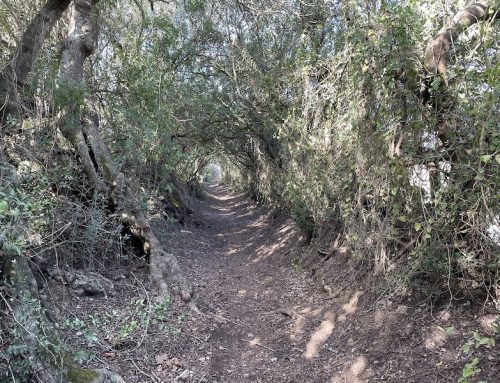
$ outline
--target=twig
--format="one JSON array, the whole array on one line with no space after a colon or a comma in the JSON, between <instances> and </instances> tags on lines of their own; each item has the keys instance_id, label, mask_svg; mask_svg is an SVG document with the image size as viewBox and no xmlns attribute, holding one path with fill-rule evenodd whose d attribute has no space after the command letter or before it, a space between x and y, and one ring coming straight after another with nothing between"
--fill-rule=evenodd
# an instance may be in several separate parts
<instances>
[{"instance_id":1,"label":"twig","mask_svg":"<svg viewBox=\"0 0 500 383\"><path fill-rule=\"evenodd\" d=\"M275 311L278 313L287 316L295 320L300 320L305 318L300 314L295 311L295 310L283 308L281 308Z\"/></svg>"},{"instance_id":2,"label":"twig","mask_svg":"<svg viewBox=\"0 0 500 383\"><path fill-rule=\"evenodd\" d=\"M251 344L252 345L256 345L269 350L273 352L275 352L277 351L267 346L261 344L261 343L244 339L241 339L241 341L247 342Z\"/></svg>"},{"instance_id":3,"label":"twig","mask_svg":"<svg viewBox=\"0 0 500 383\"><path fill-rule=\"evenodd\" d=\"M198 383L201 383L205 378L208 374L209 373L205 373L198 381Z\"/></svg>"},{"instance_id":4,"label":"twig","mask_svg":"<svg viewBox=\"0 0 500 383\"><path fill-rule=\"evenodd\" d=\"M158 380L153 376L147 373L138 367L134 360L130 359L130 360L138 372L152 380L153 382L157 383L161 382Z\"/></svg>"},{"instance_id":5,"label":"twig","mask_svg":"<svg viewBox=\"0 0 500 383\"><path fill-rule=\"evenodd\" d=\"M194 302L190 302L189 304L189 308L196 313L202 315L202 316L215 319L223 323L228 322L232 323L236 325L240 325L238 323L220 315L216 314L209 314L205 313L200 310L199 309Z\"/></svg>"}]
</instances>

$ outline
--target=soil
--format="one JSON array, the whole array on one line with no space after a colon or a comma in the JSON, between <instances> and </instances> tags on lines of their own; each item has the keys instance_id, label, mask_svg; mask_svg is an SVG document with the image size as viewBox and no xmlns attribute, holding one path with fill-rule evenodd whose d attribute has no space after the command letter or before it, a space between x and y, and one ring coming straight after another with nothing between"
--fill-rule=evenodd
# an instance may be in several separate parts
<instances>
[{"instance_id":1,"label":"soil","mask_svg":"<svg viewBox=\"0 0 500 383\"><path fill-rule=\"evenodd\" d=\"M205 200L192 202L193 213L183 226L155 218L155 229L168 250L176 255L186 276L195 284L197 310L191 309L174 297L166 310L150 294L146 263L138 262L109 269L101 273L114 281L116 293L105 298L76 296L73 291L51 282L50 292L58 303L59 321L65 323L64 332L68 342L93 355L87 365L112 369L123 376L127 382L173 382L177 381L221 383L256 382L364 383L373 382L457 382L465 365L477 358L480 371L464 382L500 382L500 348L481 344L475 340L469 352L464 352L463 347L477 330L482 338L492 338L496 316L478 308L448 305L438 308L419 302L375 298L354 283L337 296L331 296L294 262L303 242L300 233L291 220L264 207L255 205L244 196L235 194L222 186L209 185ZM338 275L347 272L339 266Z\"/></svg>"}]
</instances>

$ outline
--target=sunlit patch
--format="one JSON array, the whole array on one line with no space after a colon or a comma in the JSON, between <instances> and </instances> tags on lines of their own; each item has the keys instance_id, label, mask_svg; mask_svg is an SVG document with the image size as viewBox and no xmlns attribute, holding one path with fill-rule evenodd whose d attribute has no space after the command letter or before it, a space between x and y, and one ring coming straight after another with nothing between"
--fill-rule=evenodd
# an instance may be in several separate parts
<instances>
[{"instance_id":1,"label":"sunlit patch","mask_svg":"<svg viewBox=\"0 0 500 383\"><path fill-rule=\"evenodd\" d=\"M238 235L247 233L249 231L245 228L242 229L238 231L232 232L232 235Z\"/></svg>"},{"instance_id":2,"label":"sunlit patch","mask_svg":"<svg viewBox=\"0 0 500 383\"><path fill-rule=\"evenodd\" d=\"M357 305L360 297L363 291L357 290L353 295L349 301L349 302L345 304L342 306L343 314L339 315L338 320L342 322L346 320L347 319L347 315L351 315L355 313L357 309Z\"/></svg>"},{"instance_id":3,"label":"sunlit patch","mask_svg":"<svg viewBox=\"0 0 500 383\"><path fill-rule=\"evenodd\" d=\"M346 364L343 370L339 375L332 377L329 383L368 383L373 375L373 371L368 367L368 362L364 356L357 356L350 364Z\"/></svg>"},{"instance_id":4,"label":"sunlit patch","mask_svg":"<svg viewBox=\"0 0 500 383\"><path fill-rule=\"evenodd\" d=\"M297 312L300 314L306 317L313 317L311 318L317 317L322 313L323 309L321 308L313 309L308 306L308 307ZM308 299L309 303L314 304L313 299L310 298Z\"/></svg>"},{"instance_id":5,"label":"sunlit patch","mask_svg":"<svg viewBox=\"0 0 500 383\"><path fill-rule=\"evenodd\" d=\"M360 356L356 358L352 364L349 369L349 373L353 376L356 377L360 375L365 370L367 366L367 362L364 356Z\"/></svg>"},{"instance_id":6,"label":"sunlit patch","mask_svg":"<svg viewBox=\"0 0 500 383\"><path fill-rule=\"evenodd\" d=\"M321 347L323 346L332 333L334 328L334 316L330 311L324 314L324 319L320 325L315 331L312 335L307 345L303 356L307 359L311 359L317 356Z\"/></svg>"},{"instance_id":7,"label":"sunlit patch","mask_svg":"<svg viewBox=\"0 0 500 383\"><path fill-rule=\"evenodd\" d=\"M442 329L437 326L434 326L432 330L426 338L424 342L424 344L425 348L429 350L433 350L442 346L445 344L447 337L445 333Z\"/></svg>"},{"instance_id":8,"label":"sunlit patch","mask_svg":"<svg viewBox=\"0 0 500 383\"><path fill-rule=\"evenodd\" d=\"M378 328L382 327L385 321L386 317L386 311L382 309L377 308L374 315L374 322L376 327Z\"/></svg>"},{"instance_id":9,"label":"sunlit patch","mask_svg":"<svg viewBox=\"0 0 500 383\"><path fill-rule=\"evenodd\" d=\"M305 331L305 325L307 322L307 318L316 317L321 314L322 310L320 309L313 309L309 306L301 309L297 306L291 309L296 312L299 316L291 320L288 326L290 329L290 339L295 342L300 342L303 338Z\"/></svg>"},{"instance_id":10,"label":"sunlit patch","mask_svg":"<svg viewBox=\"0 0 500 383\"><path fill-rule=\"evenodd\" d=\"M296 239L297 233L293 228L287 225L280 230L282 234L272 245L268 244L261 246L253 252L258 256L252 259L252 263L257 263L265 259L273 256L289 246L289 242L295 237ZM255 227L259 228L266 224L265 220L257 223ZM264 237L264 234L253 236L258 238Z\"/></svg>"},{"instance_id":11,"label":"sunlit patch","mask_svg":"<svg viewBox=\"0 0 500 383\"><path fill-rule=\"evenodd\" d=\"M294 341L298 341L302 340L304 332L305 332L305 326L306 320L302 317L294 321L292 325L291 333L290 338Z\"/></svg>"},{"instance_id":12,"label":"sunlit patch","mask_svg":"<svg viewBox=\"0 0 500 383\"><path fill-rule=\"evenodd\" d=\"M489 334L494 334L499 324L499 316L497 315L489 314L491 315L486 315L481 317L478 321L484 331Z\"/></svg>"},{"instance_id":13,"label":"sunlit patch","mask_svg":"<svg viewBox=\"0 0 500 383\"><path fill-rule=\"evenodd\" d=\"M278 231L280 234L284 234L292 230L293 229L291 225L286 225L283 227Z\"/></svg>"},{"instance_id":14,"label":"sunlit patch","mask_svg":"<svg viewBox=\"0 0 500 383\"><path fill-rule=\"evenodd\" d=\"M239 247L235 247L231 249L230 249L225 253L228 255L236 255L238 254L243 250Z\"/></svg>"},{"instance_id":15,"label":"sunlit patch","mask_svg":"<svg viewBox=\"0 0 500 383\"><path fill-rule=\"evenodd\" d=\"M260 345L260 337L254 337L253 339L249 341L249 344L252 346L256 346Z\"/></svg>"},{"instance_id":16,"label":"sunlit patch","mask_svg":"<svg viewBox=\"0 0 500 383\"><path fill-rule=\"evenodd\" d=\"M313 311L311 307L307 307L299 311L298 312L303 315L307 315L311 313L313 312L311 311Z\"/></svg>"}]
</instances>

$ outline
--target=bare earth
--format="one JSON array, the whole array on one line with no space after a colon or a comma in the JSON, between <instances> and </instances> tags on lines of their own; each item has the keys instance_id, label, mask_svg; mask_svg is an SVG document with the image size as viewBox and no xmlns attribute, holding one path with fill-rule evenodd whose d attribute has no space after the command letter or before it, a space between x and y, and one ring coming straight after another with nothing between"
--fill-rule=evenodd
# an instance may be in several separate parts
<instances>
[{"instance_id":1,"label":"bare earth","mask_svg":"<svg viewBox=\"0 0 500 383\"><path fill-rule=\"evenodd\" d=\"M194 213L185 227L158 223L157 231L169 250L177 256L186 275L195 285L198 313L175 300L161 329L154 326L130 335L120 346L110 347L111 339L102 339L91 350L97 355L92 364L104 365L117 371L129 382L173 382L177 381L221 383L256 382L339 383L391 382L418 383L457 382L466 363L478 356L481 370L470 381L500 382L499 347L474 346L465 354L462 347L477 329L484 336L491 334L495 315L476 310L442 307L432 309L418 302L395 302L382 298L375 304L372 296L353 284L337 297L331 297L300 269L294 266L294 253L299 250L300 235L290 220L280 216L274 217L266 208L255 206L242 195L235 195L223 187L214 185L207 188L207 200L194 202ZM149 300L146 268L137 272L138 265L131 265L129 269L109 270L107 276L124 274L114 287L119 293L107 299L81 298L63 299L62 316L85 318L86 313L125 312L127 305L137 297L138 291ZM80 338L73 332L68 332L74 343Z\"/></svg>"}]
</instances>

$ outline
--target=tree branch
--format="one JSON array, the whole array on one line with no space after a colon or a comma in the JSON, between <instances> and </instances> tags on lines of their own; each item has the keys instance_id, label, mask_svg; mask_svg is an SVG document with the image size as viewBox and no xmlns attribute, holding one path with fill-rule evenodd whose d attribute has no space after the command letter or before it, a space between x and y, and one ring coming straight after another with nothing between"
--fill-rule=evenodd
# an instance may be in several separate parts
<instances>
[{"instance_id":1,"label":"tree branch","mask_svg":"<svg viewBox=\"0 0 500 383\"><path fill-rule=\"evenodd\" d=\"M498 13L488 7L485 1L472 3L463 10L456 14L449 26L443 28L433 37L425 51L425 65L427 70L434 75L440 75L447 85L447 80L446 71L452 47L454 43L461 33L474 24L478 22L498 18Z\"/></svg>"}]
</instances>

